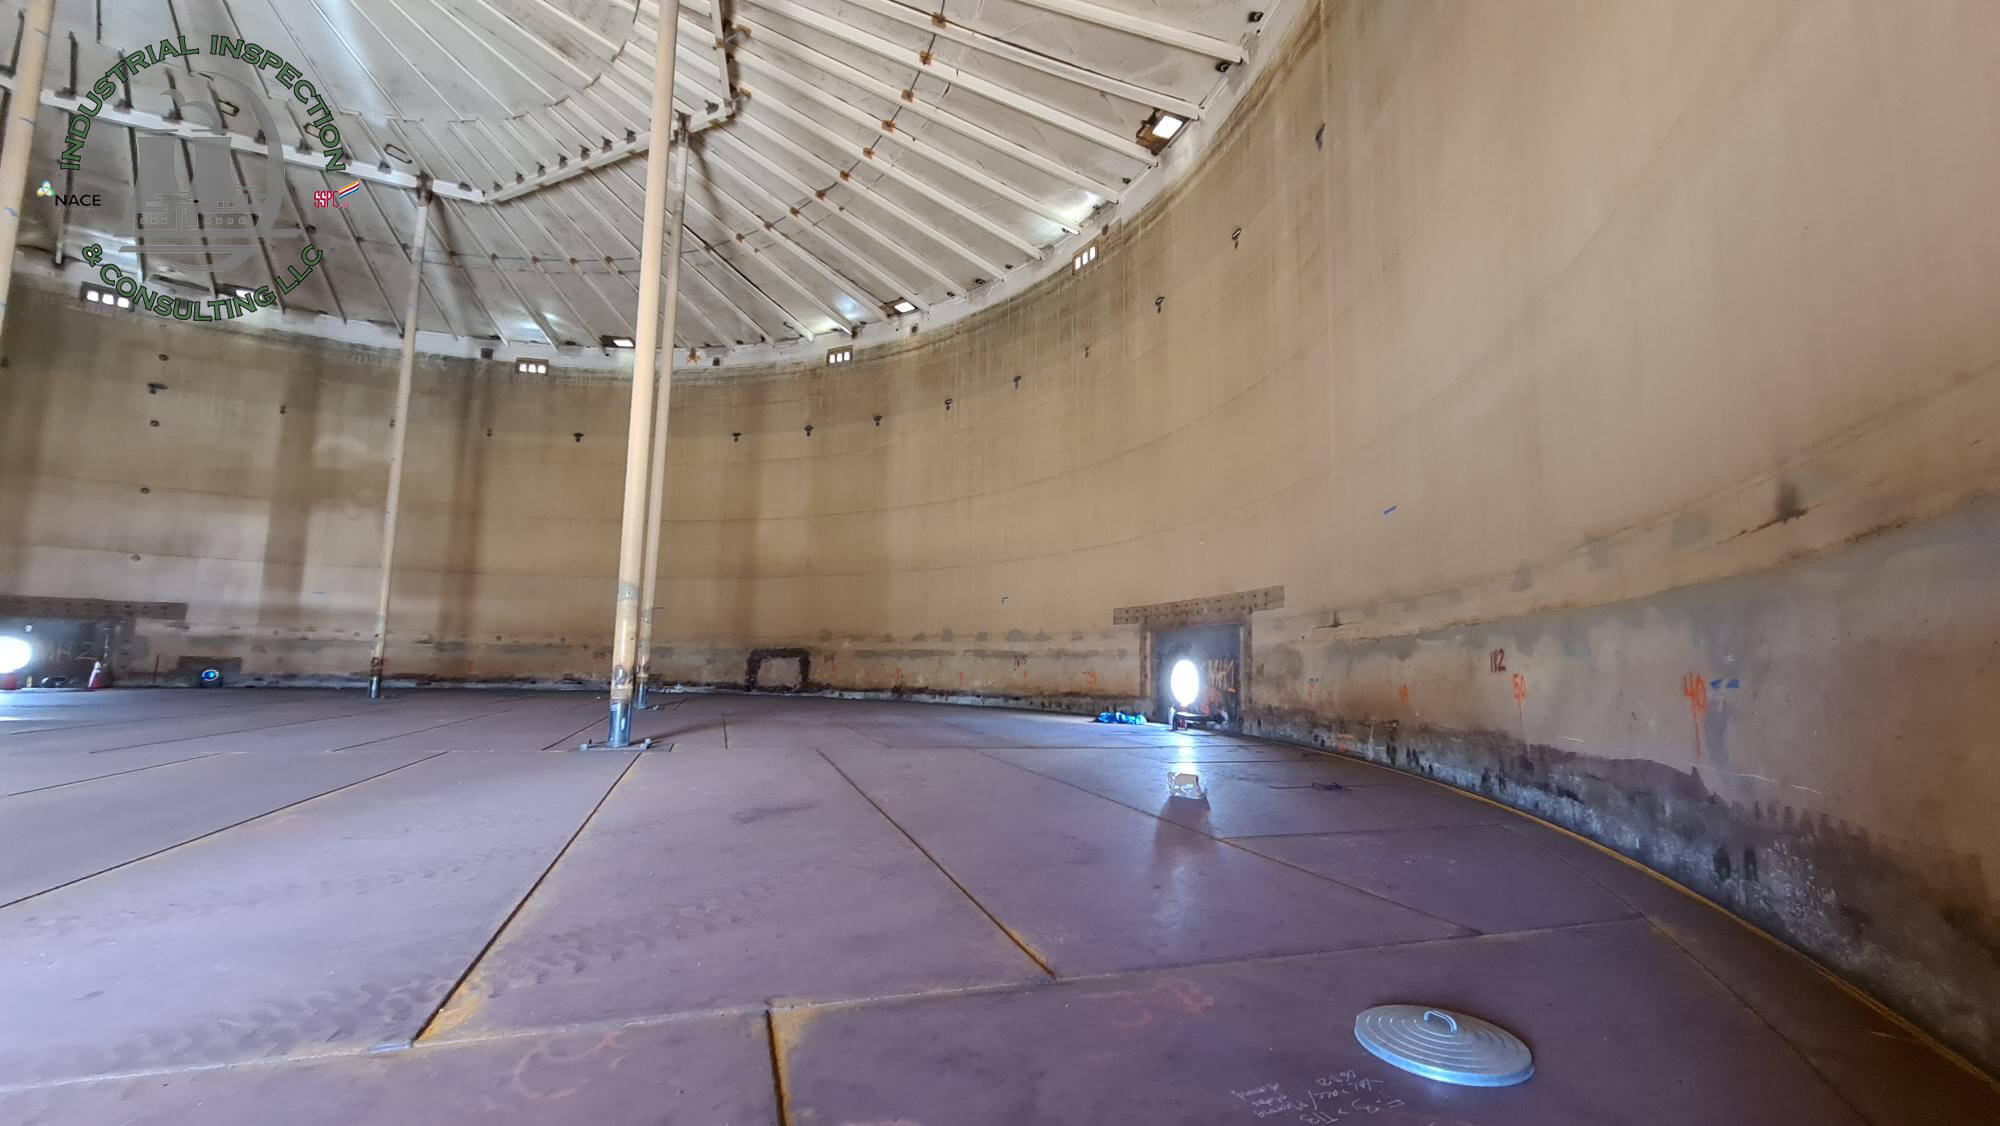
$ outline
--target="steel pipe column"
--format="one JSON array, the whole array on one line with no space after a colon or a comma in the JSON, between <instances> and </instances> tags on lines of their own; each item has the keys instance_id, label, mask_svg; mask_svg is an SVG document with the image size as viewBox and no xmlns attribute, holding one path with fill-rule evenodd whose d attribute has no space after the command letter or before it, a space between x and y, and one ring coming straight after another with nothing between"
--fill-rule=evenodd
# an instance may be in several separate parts
<instances>
[{"instance_id":1,"label":"steel pipe column","mask_svg":"<svg viewBox=\"0 0 2000 1126\"><path fill-rule=\"evenodd\" d=\"M654 366L659 344L661 280L671 138L675 120L671 101L679 6L678 0L661 0L655 54L638 308L635 320L633 376L624 487L614 630L607 746L624 747L630 744L645 549L650 426L654 410Z\"/></svg>"},{"instance_id":2,"label":"steel pipe column","mask_svg":"<svg viewBox=\"0 0 2000 1126\"><path fill-rule=\"evenodd\" d=\"M650 460L649 507L645 541L641 609L635 679L635 702L641 710L646 706L655 619L657 581L664 512L664 490L679 268L685 203L690 134L683 118L678 143L673 146L669 167L669 238L663 299L662 354L656 396Z\"/></svg>"},{"instance_id":3,"label":"steel pipe column","mask_svg":"<svg viewBox=\"0 0 2000 1126\"><path fill-rule=\"evenodd\" d=\"M428 216L431 196L420 188L416 231L412 249L409 291L404 311L397 394L391 432L379 587L373 651L370 662L369 698L379 700L385 671L386 644L403 469L413 377L416 332L422 283L421 272L427 236Z\"/></svg>"},{"instance_id":4,"label":"steel pipe column","mask_svg":"<svg viewBox=\"0 0 2000 1126\"><path fill-rule=\"evenodd\" d=\"M18 243L21 207L25 196L35 124L41 97L55 0L31 0L27 6L7 119L0 149L0 329L4 329L13 266Z\"/></svg>"}]
</instances>

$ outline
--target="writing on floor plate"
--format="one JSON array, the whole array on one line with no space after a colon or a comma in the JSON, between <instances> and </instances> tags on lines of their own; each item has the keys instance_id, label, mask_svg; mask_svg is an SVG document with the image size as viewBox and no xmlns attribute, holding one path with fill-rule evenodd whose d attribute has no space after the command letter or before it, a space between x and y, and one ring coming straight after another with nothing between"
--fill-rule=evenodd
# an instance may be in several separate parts
<instances>
[{"instance_id":1,"label":"writing on floor plate","mask_svg":"<svg viewBox=\"0 0 2000 1126\"><path fill-rule=\"evenodd\" d=\"M1317 1078L1295 1093L1279 1083L1270 1083L1247 1090L1231 1090L1231 1094L1258 1119L1290 1114L1297 1122L1318 1126L1346 1121L1361 1121L1405 1106L1405 1101L1388 1092L1386 1079L1365 1077L1351 1070Z\"/></svg>"}]
</instances>

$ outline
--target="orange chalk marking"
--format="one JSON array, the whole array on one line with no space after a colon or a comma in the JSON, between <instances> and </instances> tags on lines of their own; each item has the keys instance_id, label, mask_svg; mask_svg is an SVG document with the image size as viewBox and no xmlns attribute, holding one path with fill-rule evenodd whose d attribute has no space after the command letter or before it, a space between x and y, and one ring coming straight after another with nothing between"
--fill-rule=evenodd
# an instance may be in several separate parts
<instances>
[{"instance_id":1,"label":"orange chalk marking","mask_svg":"<svg viewBox=\"0 0 2000 1126\"><path fill-rule=\"evenodd\" d=\"M1703 760L1703 754L1701 736L1701 716L1708 710L1708 690L1706 680L1697 673L1686 673L1683 678L1682 689L1684 697L1689 701L1695 736L1695 756L1698 763Z\"/></svg>"}]
</instances>

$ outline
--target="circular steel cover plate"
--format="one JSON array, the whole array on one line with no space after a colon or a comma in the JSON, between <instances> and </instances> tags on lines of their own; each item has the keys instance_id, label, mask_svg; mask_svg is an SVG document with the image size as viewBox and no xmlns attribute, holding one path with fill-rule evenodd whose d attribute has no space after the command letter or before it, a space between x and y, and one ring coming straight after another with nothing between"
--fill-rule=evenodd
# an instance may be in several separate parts
<instances>
[{"instance_id":1,"label":"circular steel cover plate","mask_svg":"<svg viewBox=\"0 0 2000 1126\"><path fill-rule=\"evenodd\" d=\"M1468 1086L1499 1087L1521 1083L1533 1074L1532 1054L1524 1043L1508 1031L1477 1018L1445 1010L1417 1005L1386 1005L1365 1010L1356 1016L1354 1030L1357 1039L1371 1054L1400 1069L1441 1082Z\"/></svg>"}]
</instances>

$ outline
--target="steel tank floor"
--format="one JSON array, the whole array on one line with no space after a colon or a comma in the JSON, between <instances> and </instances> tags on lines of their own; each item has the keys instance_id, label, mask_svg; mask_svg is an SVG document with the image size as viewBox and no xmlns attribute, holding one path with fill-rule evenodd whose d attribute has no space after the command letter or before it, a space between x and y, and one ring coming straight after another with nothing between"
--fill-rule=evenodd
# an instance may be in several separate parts
<instances>
[{"instance_id":1,"label":"steel tank floor","mask_svg":"<svg viewBox=\"0 0 2000 1126\"><path fill-rule=\"evenodd\" d=\"M1337 1122L1473 1124L2000 1122L1996 1090L1800 959L1687 894L1570 836L1446 788L1383 768L1259 740L994 709L731 695L677 695L636 725L671 751L554 753L602 731L601 695L426 690L372 703L354 691L248 690L0 693L0 1121L12 1123L625 1123L951 1126L1014 1124ZM1400 1001L1450 1007L1510 1028L1535 1051L1534 1078L1497 1091L1444 1086L1383 1065L1353 1039L1357 1011ZM1168 796L1174 766L1200 774L1205 801Z\"/></svg>"}]
</instances>

